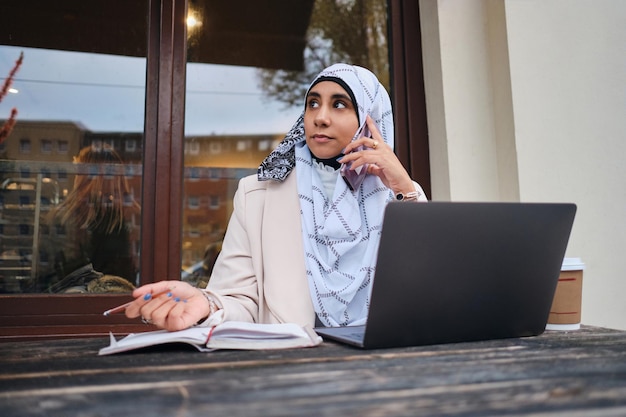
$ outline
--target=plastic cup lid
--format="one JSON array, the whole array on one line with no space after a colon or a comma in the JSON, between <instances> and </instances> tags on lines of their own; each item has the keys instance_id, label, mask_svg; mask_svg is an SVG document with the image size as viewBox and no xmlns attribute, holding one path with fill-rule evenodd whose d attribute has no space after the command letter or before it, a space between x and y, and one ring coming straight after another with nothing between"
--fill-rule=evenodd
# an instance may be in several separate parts
<instances>
[{"instance_id":1,"label":"plastic cup lid","mask_svg":"<svg viewBox=\"0 0 626 417\"><path fill-rule=\"evenodd\" d=\"M580 270L584 270L585 265L581 260L580 258L564 258L561 270L564 271Z\"/></svg>"}]
</instances>

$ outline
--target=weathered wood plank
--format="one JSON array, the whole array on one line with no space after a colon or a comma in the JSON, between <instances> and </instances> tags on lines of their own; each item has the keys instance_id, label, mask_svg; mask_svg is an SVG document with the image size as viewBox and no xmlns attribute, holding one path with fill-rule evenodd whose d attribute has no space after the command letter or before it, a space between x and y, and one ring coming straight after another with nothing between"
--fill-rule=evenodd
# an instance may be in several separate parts
<instances>
[{"instance_id":1,"label":"weathered wood plank","mask_svg":"<svg viewBox=\"0 0 626 417\"><path fill-rule=\"evenodd\" d=\"M0 344L0 401L3 416L51 415L109 416L132 413L141 415L220 416L330 416L501 415L505 414L567 416L586 415L626 415L626 332L586 328L578 332L551 332L532 338L368 351L327 343L318 348L280 351L221 351L208 354L186 349L162 349L98 358L97 350L108 343L103 339L68 340Z\"/></svg>"}]
</instances>

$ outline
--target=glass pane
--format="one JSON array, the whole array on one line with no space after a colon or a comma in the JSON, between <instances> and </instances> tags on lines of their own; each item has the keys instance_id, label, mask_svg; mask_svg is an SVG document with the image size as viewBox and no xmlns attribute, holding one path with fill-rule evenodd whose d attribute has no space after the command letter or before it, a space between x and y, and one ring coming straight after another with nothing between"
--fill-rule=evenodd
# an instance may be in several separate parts
<instances>
[{"instance_id":1,"label":"glass pane","mask_svg":"<svg viewBox=\"0 0 626 417\"><path fill-rule=\"evenodd\" d=\"M387 34L387 5L385 0L313 0L288 2L277 0L252 1L244 14L234 4L213 0L192 0L189 5L185 148L185 170L183 216L182 278L201 287L206 285L232 210L232 199L240 178L255 173L259 165L284 136L303 110L305 91L312 79L324 68L336 62L343 62L364 66L375 72L382 83L389 87L389 72Z\"/></svg>"},{"instance_id":2,"label":"glass pane","mask_svg":"<svg viewBox=\"0 0 626 417\"><path fill-rule=\"evenodd\" d=\"M7 134L0 145L0 293L102 293L130 291L138 282L142 159L145 97L147 1L100 0L87 2L64 0L52 3L38 0L6 0L0 6L0 42L0 85L11 86L0 98L0 126L5 126ZM14 65L21 55L23 59L18 69ZM16 69L13 80L9 79L12 69Z\"/></svg>"}]
</instances>

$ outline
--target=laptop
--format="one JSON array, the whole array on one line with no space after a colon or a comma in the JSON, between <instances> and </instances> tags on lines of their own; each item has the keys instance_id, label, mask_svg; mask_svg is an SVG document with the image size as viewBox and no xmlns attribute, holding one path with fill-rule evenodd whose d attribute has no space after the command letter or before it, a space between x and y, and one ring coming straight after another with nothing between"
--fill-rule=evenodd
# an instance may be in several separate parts
<instances>
[{"instance_id":1,"label":"laptop","mask_svg":"<svg viewBox=\"0 0 626 417\"><path fill-rule=\"evenodd\" d=\"M321 337L367 349L414 346L534 336L544 332L577 207L570 203L507 203L437 202L419 203L391 202L385 209L382 232L366 325L314 329Z\"/></svg>"}]
</instances>

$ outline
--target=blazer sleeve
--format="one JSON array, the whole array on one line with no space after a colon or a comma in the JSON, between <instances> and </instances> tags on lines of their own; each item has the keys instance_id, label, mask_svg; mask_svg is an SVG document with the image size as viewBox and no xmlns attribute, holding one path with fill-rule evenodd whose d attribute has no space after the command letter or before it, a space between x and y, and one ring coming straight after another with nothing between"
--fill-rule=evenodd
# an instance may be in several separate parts
<instances>
[{"instance_id":1,"label":"blazer sleeve","mask_svg":"<svg viewBox=\"0 0 626 417\"><path fill-rule=\"evenodd\" d=\"M256 254L252 252L260 249L251 244L248 228L260 228L260 219L262 215L262 206L257 210L250 210L246 207L250 202L248 198L254 198L254 193L264 193L263 187L251 186L252 182L241 179L233 201L234 207L223 242L221 251L214 266L207 290L217 296L219 302L224 310L224 320L228 321L232 320L252 322L257 322L259 313L259 286L257 274L262 273L259 265L254 266L254 259L261 259L261 254ZM250 217L251 211L254 215Z\"/></svg>"}]
</instances>

